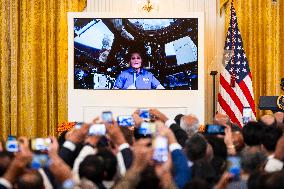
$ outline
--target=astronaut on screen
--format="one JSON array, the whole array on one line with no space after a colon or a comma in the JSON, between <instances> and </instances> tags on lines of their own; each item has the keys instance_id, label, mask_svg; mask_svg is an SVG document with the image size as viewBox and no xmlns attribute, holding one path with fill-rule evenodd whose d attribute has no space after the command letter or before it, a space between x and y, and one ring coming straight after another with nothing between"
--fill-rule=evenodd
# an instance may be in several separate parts
<instances>
[{"instance_id":1,"label":"astronaut on screen","mask_svg":"<svg viewBox=\"0 0 284 189\"><path fill-rule=\"evenodd\" d=\"M142 54L139 50L133 50L135 49L131 50L130 49L129 56L130 54L129 61L130 66L131 67L126 70L121 72L117 78L114 87L114 89L165 89L152 73L142 68L143 59Z\"/></svg>"}]
</instances>

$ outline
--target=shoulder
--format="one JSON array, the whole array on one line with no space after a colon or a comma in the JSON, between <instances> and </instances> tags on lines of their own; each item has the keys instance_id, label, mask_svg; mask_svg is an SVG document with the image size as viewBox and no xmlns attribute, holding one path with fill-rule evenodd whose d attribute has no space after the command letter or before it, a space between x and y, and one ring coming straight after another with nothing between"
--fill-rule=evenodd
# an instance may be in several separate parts
<instances>
[{"instance_id":1,"label":"shoulder","mask_svg":"<svg viewBox=\"0 0 284 189\"><path fill-rule=\"evenodd\" d=\"M130 69L127 69L123 71L118 75L121 76L131 75L132 73Z\"/></svg>"},{"instance_id":2,"label":"shoulder","mask_svg":"<svg viewBox=\"0 0 284 189\"><path fill-rule=\"evenodd\" d=\"M143 75L152 76L154 76L151 72L144 69L143 70Z\"/></svg>"}]
</instances>

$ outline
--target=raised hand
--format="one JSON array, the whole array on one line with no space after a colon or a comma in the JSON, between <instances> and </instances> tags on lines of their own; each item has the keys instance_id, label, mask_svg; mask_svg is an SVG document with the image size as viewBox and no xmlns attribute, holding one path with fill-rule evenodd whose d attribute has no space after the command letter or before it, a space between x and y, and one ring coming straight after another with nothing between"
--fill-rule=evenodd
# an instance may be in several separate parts
<instances>
[{"instance_id":1,"label":"raised hand","mask_svg":"<svg viewBox=\"0 0 284 189\"><path fill-rule=\"evenodd\" d=\"M122 133L119 127L118 126L117 122L113 120L113 124L105 123L108 136L109 136L109 138L113 143L114 144L119 146L120 145L124 143L126 143L126 141L123 134Z\"/></svg>"},{"instance_id":2,"label":"raised hand","mask_svg":"<svg viewBox=\"0 0 284 189\"><path fill-rule=\"evenodd\" d=\"M165 123L168 119L168 117L157 109L154 108L149 110L151 116L155 118L157 120L159 120Z\"/></svg>"},{"instance_id":3,"label":"raised hand","mask_svg":"<svg viewBox=\"0 0 284 189\"><path fill-rule=\"evenodd\" d=\"M66 140L68 140L76 144L83 142L87 136L90 125L91 124L86 124L85 122L80 129L75 129L75 128L70 131L66 134Z\"/></svg>"}]
</instances>

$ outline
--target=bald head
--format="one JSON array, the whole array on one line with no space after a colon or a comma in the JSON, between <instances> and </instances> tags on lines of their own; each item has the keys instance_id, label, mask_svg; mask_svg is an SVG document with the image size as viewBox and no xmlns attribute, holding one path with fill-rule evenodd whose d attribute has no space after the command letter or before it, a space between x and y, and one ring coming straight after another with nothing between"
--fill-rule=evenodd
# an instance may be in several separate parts
<instances>
[{"instance_id":1,"label":"bald head","mask_svg":"<svg viewBox=\"0 0 284 189\"><path fill-rule=\"evenodd\" d=\"M44 184L43 179L41 175L38 171L34 170L28 170L27 172L22 175L17 179L16 188L23 189L42 189L44 188Z\"/></svg>"},{"instance_id":2,"label":"bald head","mask_svg":"<svg viewBox=\"0 0 284 189\"><path fill-rule=\"evenodd\" d=\"M213 123L219 125L223 125L225 124L230 125L231 121L230 123L230 119L229 116L225 115L226 114L217 113L214 118Z\"/></svg>"},{"instance_id":3,"label":"bald head","mask_svg":"<svg viewBox=\"0 0 284 189\"><path fill-rule=\"evenodd\" d=\"M199 127L199 122L198 118L194 115L192 114L188 114L190 115L183 116L180 121L180 127L186 132L187 132L188 135L191 136L197 132Z\"/></svg>"},{"instance_id":4,"label":"bald head","mask_svg":"<svg viewBox=\"0 0 284 189\"><path fill-rule=\"evenodd\" d=\"M274 116L272 115L264 115L260 118L260 122L266 126L271 126L275 125L276 127L276 120Z\"/></svg>"},{"instance_id":5,"label":"bald head","mask_svg":"<svg viewBox=\"0 0 284 189\"><path fill-rule=\"evenodd\" d=\"M284 112L276 112L275 114L274 112L274 116L275 118L277 123L284 123Z\"/></svg>"}]
</instances>

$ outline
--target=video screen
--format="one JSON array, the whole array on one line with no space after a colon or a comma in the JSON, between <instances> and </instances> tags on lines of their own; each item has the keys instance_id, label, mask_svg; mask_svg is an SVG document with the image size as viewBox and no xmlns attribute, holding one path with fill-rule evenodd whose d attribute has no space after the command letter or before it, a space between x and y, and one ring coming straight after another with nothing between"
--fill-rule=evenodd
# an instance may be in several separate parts
<instances>
[{"instance_id":1,"label":"video screen","mask_svg":"<svg viewBox=\"0 0 284 189\"><path fill-rule=\"evenodd\" d=\"M198 90L198 18L170 18L166 19L132 18L74 18L74 89L107 90L122 90L126 89L147 90Z\"/></svg>"}]
</instances>

